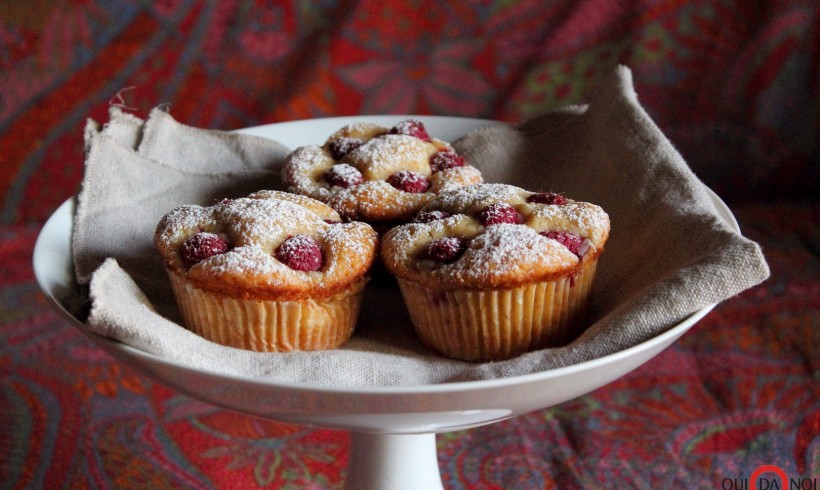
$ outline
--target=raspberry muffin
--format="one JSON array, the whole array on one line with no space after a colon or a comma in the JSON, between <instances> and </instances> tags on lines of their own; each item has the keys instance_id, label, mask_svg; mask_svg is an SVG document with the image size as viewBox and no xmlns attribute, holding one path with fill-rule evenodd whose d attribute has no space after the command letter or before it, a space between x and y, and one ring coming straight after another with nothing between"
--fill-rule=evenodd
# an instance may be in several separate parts
<instances>
[{"instance_id":1,"label":"raspberry muffin","mask_svg":"<svg viewBox=\"0 0 820 490\"><path fill-rule=\"evenodd\" d=\"M378 238L371 226L360 222L342 223L339 215L329 206L308 197L276 191L260 191L245 198L226 200L209 207L186 205L176 208L162 218L155 231L155 245L163 259L174 293L187 327L194 332L216 343L256 351L322 350L336 348L351 336L356 322L368 271L377 254Z\"/></svg>"},{"instance_id":2,"label":"raspberry muffin","mask_svg":"<svg viewBox=\"0 0 820 490\"><path fill-rule=\"evenodd\" d=\"M582 327L598 260L609 234L609 217L601 208L593 204L575 201L554 193L535 193L505 184L482 184L462 188L439 195L416 215L413 222L393 228L383 237L381 255L386 268L396 276L417 334L431 348L449 357L471 361L486 361L506 359L531 350L563 344L572 339Z\"/></svg>"},{"instance_id":3,"label":"raspberry muffin","mask_svg":"<svg viewBox=\"0 0 820 490\"><path fill-rule=\"evenodd\" d=\"M406 222L421 208L433 200L439 193L467 185L482 183L481 173L466 162L448 143L431 137L422 122L415 120L405 120L390 128L368 123L358 123L345 126L330 136L323 146L310 145L297 148L286 159L283 170L283 181L288 191L317 199L330 205L346 220L359 220L367 222L383 231L394 225Z\"/></svg>"}]
</instances>

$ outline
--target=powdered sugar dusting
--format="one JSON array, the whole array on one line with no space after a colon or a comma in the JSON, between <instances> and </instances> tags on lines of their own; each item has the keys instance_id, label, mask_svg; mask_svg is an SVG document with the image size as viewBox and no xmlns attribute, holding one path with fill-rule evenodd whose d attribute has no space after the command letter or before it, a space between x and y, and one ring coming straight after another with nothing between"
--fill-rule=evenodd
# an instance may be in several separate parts
<instances>
[{"instance_id":1,"label":"powdered sugar dusting","mask_svg":"<svg viewBox=\"0 0 820 490\"><path fill-rule=\"evenodd\" d=\"M377 124L364 122L354 122L344 126L328 137L328 142L338 139L347 137L358 138L367 140L387 133L388 128L382 126Z\"/></svg>"},{"instance_id":2,"label":"powdered sugar dusting","mask_svg":"<svg viewBox=\"0 0 820 490\"><path fill-rule=\"evenodd\" d=\"M298 148L288 156L283 167L282 181L290 192L309 196L329 204L347 220L360 220L375 222L406 220L431 200L431 196L420 196L413 192L404 192L384 184L396 173L409 171L429 179L427 193L436 194L445 190L482 182L480 171L469 165L445 168L433 174L430 158L438 152L453 152L452 145L434 138L426 140L398 130L399 134L391 134L390 129L368 123L355 123L345 126L330 136L322 147L313 145ZM339 169L342 165L354 167L361 173L363 181L359 182L352 178L336 181L327 177L338 173L343 176L351 176L346 167ZM338 160L333 159L332 147L342 146L345 151L337 150ZM411 123L397 125L410 131ZM347 145L352 139L356 139L356 145ZM414 186L414 191L422 186Z\"/></svg>"},{"instance_id":3,"label":"powdered sugar dusting","mask_svg":"<svg viewBox=\"0 0 820 490\"><path fill-rule=\"evenodd\" d=\"M435 220L445 219L451 216L451 214L445 211L435 210L430 211L424 211L419 213L413 218L412 222L417 223L428 223Z\"/></svg>"},{"instance_id":4,"label":"powdered sugar dusting","mask_svg":"<svg viewBox=\"0 0 820 490\"><path fill-rule=\"evenodd\" d=\"M390 129L390 134L401 134L410 135L425 141L430 141L430 137L423 123L420 121L413 119L409 119L400 122Z\"/></svg>"},{"instance_id":5,"label":"powdered sugar dusting","mask_svg":"<svg viewBox=\"0 0 820 490\"><path fill-rule=\"evenodd\" d=\"M327 183L332 186L338 186L344 188L346 188L361 184L364 180L361 172L354 167L348 164L341 163L333 166L326 172L324 176Z\"/></svg>"},{"instance_id":6,"label":"powdered sugar dusting","mask_svg":"<svg viewBox=\"0 0 820 490\"><path fill-rule=\"evenodd\" d=\"M202 276L207 269L208 274L221 278L230 277L242 277L251 279L256 283L260 283L260 278L264 285L283 285L285 280L285 268L283 264L275 259L270 252L257 245L252 244L247 246L235 247L231 252L213 258L202 264L201 268L191 271L192 276L199 272Z\"/></svg>"},{"instance_id":7,"label":"powdered sugar dusting","mask_svg":"<svg viewBox=\"0 0 820 490\"><path fill-rule=\"evenodd\" d=\"M438 198L427 207L444 210L454 213L476 213L489 206L499 203L516 204L521 202L528 193L520 188L504 184L476 184L440 194Z\"/></svg>"},{"instance_id":8,"label":"powdered sugar dusting","mask_svg":"<svg viewBox=\"0 0 820 490\"><path fill-rule=\"evenodd\" d=\"M450 236L434 240L428 243L422 250L418 258L421 260L429 260L438 263L450 263L457 259L464 251L466 243L463 238Z\"/></svg>"},{"instance_id":9,"label":"powdered sugar dusting","mask_svg":"<svg viewBox=\"0 0 820 490\"><path fill-rule=\"evenodd\" d=\"M359 168L368 180L385 179L395 172L402 170L411 170L421 172L429 175L431 172L429 164L429 153L433 151L432 145L412 136L387 134L377 138L373 138L349 153L343 160Z\"/></svg>"},{"instance_id":10,"label":"powdered sugar dusting","mask_svg":"<svg viewBox=\"0 0 820 490\"><path fill-rule=\"evenodd\" d=\"M422 215L451 216L433 220L421 219L416 222L394 228L383 237L382 255L389 270L403 278L420 281L427 277L445 285L465 284L483 288L524 281L529 277L540 277L576 270L580 259L564 243L547 237L548 232L556 230L578 236L588 245L580 255L589 251L602 248L609 231L609 219L601 208L592 204L568 200L562 205L527 202L533 193L520 188L503 184L484 184L466 187L442 194L422 209ZM431 263L422 252L428 244L449 237L456 237L466 241L467 247L463 255L449 263ZM487 209L501 209L509 211L509 219L487 220Z\"/></svg>"},{"instance_id":11,"label":"powdered sugar dusting","mask_svg":"<svg viewBox=\"0 0 820 490\"><path fill-rule=\"evenodd\" d=\"M558 229L567 231L590 240L595 247L602 248L608 237L610 226L609 216L600 207L591 203L573 201L568 199L565 205L540 205L534 204L530 205L531 212L530 225L543 231L548 231Z\"/></svg>"},{"instance_id":12,"label":"powdered sugar dusting","mask_svg":"<svg viewBox=\"0 0 820 490\"><path fill-rule=\"evenodd\" d=\"M522 222L522 219L514 207L506 203L501 202L492 204L480 211L479 216L480 221L484 226L488 226L505 223L512 224L517 224Z\"/></svg>"},{"instance_id":13,"label":"powdered sugar dusting","mask_svg":"<svg viewBox=\"0 0 820 490\"><path fill-rule=\"evenodd\" d=\"M385 181L369 181L357 186L332 193L328 198L327 202L343 216L350 220L367 220L372 222L389 221L405 216L409 218L418 210L433 199L434 194L428 193L409 193L395 188Z\"/></svg>"},{"instance_id":14,"label":"powdered sugar dusting","mask_svg":"<svg viewBox=\"0 0 820 490\"><path fill-rule=\"evenodd\" d=\"M330 275L345 273L346 269L355 268L355 262L364 257L371 257L375 255L377 246L376 235L371 227L361 222L351 222L342 224L332 225L323 229L319 235L319 239L322 244L327 258L326 265L326 273Z\"/></svg>"},{"instance_id":15,"label":"powdered sugar dusting","mask_svg":"<svg viewBox=\"0 0 820 490\"><path fill-rule=\"evenodd\" d=\"M296 235L287 238L275 249L275 258L292 269L305 272L316 271L322 267L323 260L323 256L321 248L315 239L307 235Z\"/></svg>"},{"instance_id":16,"label":"powdered sugar dusting","mask_svg":"<svg viewBox=\"0 0 820 490\"><path fill-rule=\"evenodd\" d=\"M315 213L304 207L289 201L269 199L238 199L217 207L216 218L225 228L225 232L239 246L252 243L271 248L274 242L278 242L289 236L303 234L309 234L321 225L325 225L323 219Z\"/></svg>"},{"instance_id":17,"label":"powdered sugar dusting","mask_svg":"<svg viewBox=\"0 0 820 490\"><path fill-rule=\"evenodd\" d=\"M347 154L365 142L365 140L360 138L342 137L341 138L328 142L327 147L332 157L337 160L341 159Z\"/></svg>"},{"instance_id":18,"label":"powdered sugar dusting","mask_svg":"<svg viewBox=\"0 0 820 490\"><path fill-rule=\"evenodd\" d=\"M562 246L554 246L529 227L512 224L499 224L488 228L485 232L471 241L461 263L457 266L461 275L468 277L474 274L480 274L480 269L494 269L507 272L525 272L536 266L541 267L557 268L571 266L577 263L577 258Z\"/></svg>"},{"instance_id":19,"label":"powdered sugar dusting","mask_svg":"<svg viewBox=\"0 0 820 490\"><path fill-rule=\"evenodd\" d=\"M282 177L283 182L290 191L309 196L325 202L330 194L328 186L323 177L326 171L334 165L335 161L325 150L318 146L309 145L300 147L290 153L283 164Z\"/></svg>"},{"instance_id":20,"label":"powdered sugar dusting","mask_svg":"<svg viewBox=\"0 0 820 490\"><path fill-rule=\"evenodd\" d=\"M207 232L199 232L184 241L181 248L180 253L184 263L189 266L218 254L225 253L230 247L224 235Z\"/></svg>"},{"instance_id":21,"label":"powdered sugar dusting","mask_svg":"<svg viewBox=\"0 0 820 490\"><path fill-rule=\"evenodd\" d=\"M430 178L432 184L430 191L437 194L458 189L463 187L482 183L483 179L479 170L471 166L466 165L464 166L451 168L442 170L433 174Z\"/></svg>"},{"instance_id":22,"label":"powdered sugar dusting","mask_svg":"<svg viewBox=\"0 0 820 490\"><path fill-rule=\"evenodd\" d=\"M158 225L155 242L168 266L187 273L188 278L204 289L249 291L264 296L283 294L294 296L309 294L318 297L361 278L367 271L374 260L378 241L376 232L365 223L329 224L324 219L337 215L329 206L302 196L270 191L265 197L233 199L210 207L183 206L172 211ZM205 259L187 268L179 255L181 245L187 238L203 230L215 233L223 233L234 248ZM302 267L314 259L312 247L317 247L322 258L320 267ZM285 246L294 253L277 257L277 249L290 239L292 243ZM299 255L296 269L284 256L293 257ZM299 254L309 249L310 254L303 256ZM308 207L299 203L304 200Z\"/></svg>"},{"instance_id":23,"label":"powdered sugar dusting","mask_svg":"<svg viewBox=\"0 0 820 490\"><path fill-rule=\"evenodd\" d=\"M423 174L416 172L402 170L391 175L387 180L388 183L395 188L405 192L416 193L425 192L430 186L430 182Z\"/></svg>"}]
</instances>

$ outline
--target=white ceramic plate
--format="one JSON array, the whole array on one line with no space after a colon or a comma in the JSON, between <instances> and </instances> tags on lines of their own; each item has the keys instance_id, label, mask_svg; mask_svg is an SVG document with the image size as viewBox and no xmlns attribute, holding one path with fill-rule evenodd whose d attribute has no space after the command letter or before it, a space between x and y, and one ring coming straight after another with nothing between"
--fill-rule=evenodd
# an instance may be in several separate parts
<instances>
[{"instance_id":1,"label":"white ceramic plate","mask_svg":"<svg viewBox=\"0 0 820 490\"><path fill-rule=\"evenodd\" d=\"M713 308L704 308L664 333L629 349L587 362L538 373L495 380L462 382L409 387L339 387L313 386L216 374L172 362L89 332L74 312L82 300L73 276L69 242L72 225L73 203L67 200L47 221L36 242L33 259L34 271L40 287L57 310L82 332L115 357L149 378L201 400L249 414L291 422L385 434L423 434L455 430L489 423L557 404L589 392L620 377L641 365L675 341ZM363 121L390 126L407 117L417 117L424 122L431 134L446 140L453 140L472 129L494 123L492 121L458 118L418 116L358 116L354 118L332 118L274 124L245 129L244 133L270 137L292 147L316 142L345 124ZM737 230L737 222L723 202L710 192L718 213Z\"/></svg>"}]
</instances>

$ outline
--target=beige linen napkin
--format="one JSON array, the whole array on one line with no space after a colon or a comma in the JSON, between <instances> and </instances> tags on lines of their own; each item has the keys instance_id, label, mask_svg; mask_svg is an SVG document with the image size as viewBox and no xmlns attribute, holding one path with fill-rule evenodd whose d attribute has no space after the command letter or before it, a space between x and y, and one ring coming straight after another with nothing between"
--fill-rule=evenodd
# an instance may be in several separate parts
<instances>
[{"instance_id":1,"label":"beige linen napkin","mask_svg":"<svg viewBox=\"0 0 820 490\"><path fill-rule=\"evenodd\" d=\"M115 257L144 290L149 291L156 309L173 319L179 318L162 263L152 244L153 231L163 215L176 206L188 203L208 204L223 198L239 197L260 189L279 185L279 173L275 169L290 149L277 142L254 136L191 128L175 121L165 111L154 109L146 122L115 107L110 109L110 121L102 128L94 121L89 121L85 130L85 147L86 151L84 175L77 201L72 238L72 249L76 277L81 284L87 283L93 272L108 257Z\"/></svg>"},{"instance_id":2,"label":"beige linen napkin","mask_svg":"<svg viewBox=\"0 0 820 490\"><path fill-rule=\"evenodd\" d=\"M658 335L697 310L729 298L767 279L769 271L759 246L736 233L718 216L704 186L639 105L628 68L620 66L591 93L588 105L555 110L515 127L495 126L476 130L453 143L483 173L487 182L505 182L536 191L552 190L601 205L610 215L613 230L598 268L590 327L568 346L532 352L504 362L471 363L446 359L430 353L416 340L397 288L386 285L369 285L356 333L348 343L335 351L271 354L243 351L210 343L179 326L162 265L149 243L157 220L173 206L186 202L207 204L211 199L236 195L263 188L276 188L283 148L267 141L273 150L265 162L245 147L257 145L232 134L187 128L172 120L167 113L155 110L144 124L114 110L106 128L88 128L86 172L76 212L73 249L79 281L90 281L91 310L87 323L91 330L143 350L190 366L229 374L316 385L347 386L408 386L522 375L581 362L622 350ZM208 149L196 159L188 158L199 144ZM316 135L317 144L329 135ZM219 154L220 162L207 158Z\"/></svg>"}]
</instances>

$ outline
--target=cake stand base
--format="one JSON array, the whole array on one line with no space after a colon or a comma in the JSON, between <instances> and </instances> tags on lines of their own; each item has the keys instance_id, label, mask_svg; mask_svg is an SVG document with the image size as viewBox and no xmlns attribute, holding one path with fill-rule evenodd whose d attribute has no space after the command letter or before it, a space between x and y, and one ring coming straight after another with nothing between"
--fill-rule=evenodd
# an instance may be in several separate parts
<instances>
[{"instance_id":1,"label":"cake stand base","mask_svg":"<svg viewBox=\"0 0 820 490\"><path fill-rule=\"evenodd\" d=\"M416 434L393 434L352 432L351 437L349 466L344 486L344 490L443 490L437 458L436 437L434 433Z\"/></svg>"}]
</instances>

